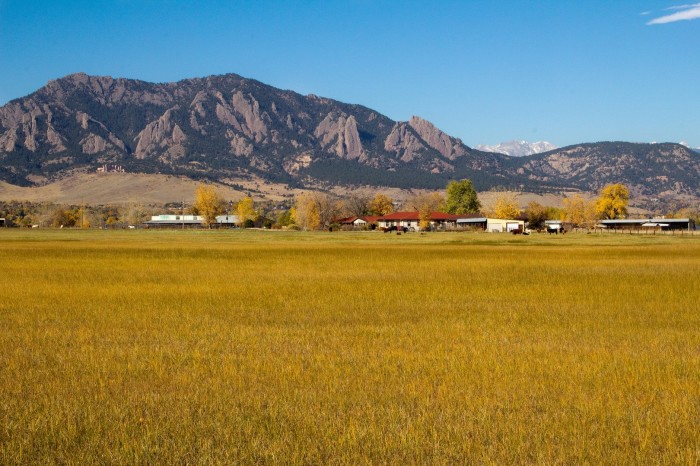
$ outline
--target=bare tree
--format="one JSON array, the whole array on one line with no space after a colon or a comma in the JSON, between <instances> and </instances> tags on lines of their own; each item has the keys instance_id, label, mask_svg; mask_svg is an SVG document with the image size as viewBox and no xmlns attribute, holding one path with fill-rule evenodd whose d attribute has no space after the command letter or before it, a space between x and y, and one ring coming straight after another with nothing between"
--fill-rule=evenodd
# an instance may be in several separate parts
<instances>
[{"instance_id":1,"label":"bare tree","mask_svg":"<svg viewBox=\"0 0 700 466\"><path fill-rule=\"evenodd\" d=\"M343 201L342 209L343 215L361 217L369 214L370 210L370 205L372 201L372 197L369 193L361 191L353 193Z\"/></svg>"}]
</instances>

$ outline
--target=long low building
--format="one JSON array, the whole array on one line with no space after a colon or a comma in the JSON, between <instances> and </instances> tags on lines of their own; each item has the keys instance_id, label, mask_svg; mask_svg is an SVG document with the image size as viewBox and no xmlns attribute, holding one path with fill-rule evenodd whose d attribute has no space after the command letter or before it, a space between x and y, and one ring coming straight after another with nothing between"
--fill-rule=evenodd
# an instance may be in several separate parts
<instances>
[{"instance_id":1,"label":"long low building","mask_svg":"<svg viewBox=\"0 0 700 466\"><path fill-rule=\"evenodd\" d=\"M395 227L398 229L404 229L420 231L420 216L419 212L405 212L394 212L378 218L377 222L380 228L390 228ZM455 228L457 220L460 216L439 212L431 212L428 219L431 229Z\"/></svg>"},{"instance_id":2,"label":"long low building","mask_svg":"<svg viewBox=\"0 0 700 466\"><path fill-rule=\"evenodd\" d=\"M479 229L488 232L501 232L524 231L524 220L506 219L501 219L482 217L472 217L470 218L458 218L456 221L457 225L463 228L468 228Z\"/></svg>"},{"instance_id":3,"label":"long low building","mask_svg":"<svg viewBox=\"0 0 700 466\"><path fill-rule=\"evenodd\" d=\"M457 215L440 212L432 212L429 217L430 229L446 230L472 229L476 229L489 232L501 232L524 231L524 221L511 219L500 219L483 217L476 215ZM382 228L388 228L395 227L399 229L420 230L420 216L418 212L394 212L378 219L378 225Z\"/></svg>"},{"instance_id":4,"label":"long low building","mask_svg":"<svg viewBox=\"0 0 700 466\"><path fill-rule=\"evenodd\" d=\"M599 226L609 229L642 230L645 229L672 230L685 230L690 231L695 230L696 226L693 220L689 218L648 218L646 219L625 219L603 220L599 221Z\"/></svg>"},{"instance_id":5,"label":"long low building","mask_svg":"<svg viewBox=\"0 0 700 466\"><path fill-rule=\"evenodd\" d=\"M198 215L161 214L159 215L152 216L150 221L143 222L147 227L162 227L166 228L181 227L199 227L203 224L204 218ZM235 215L221 215L216 217L216 224L220 226L235 226L238 222L238 217Z\"/></svg>"}]
</instances>

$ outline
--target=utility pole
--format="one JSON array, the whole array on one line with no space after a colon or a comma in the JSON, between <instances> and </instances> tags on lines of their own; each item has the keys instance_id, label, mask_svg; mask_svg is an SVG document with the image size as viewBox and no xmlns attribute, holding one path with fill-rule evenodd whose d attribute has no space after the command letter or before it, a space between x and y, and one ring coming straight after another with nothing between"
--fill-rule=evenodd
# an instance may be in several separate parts
<instances>
[{"instance_id":1,"label":"utility pole","mask_svg":"<svg viewBox=\"0 0 700 466\"><path fill-rule=\"evenodd\" d=\"M183 231L185 227L185 217L184 219L185 213L185 202L183 199L182 204L182 227Z\"/></svg>"}]
</instances>

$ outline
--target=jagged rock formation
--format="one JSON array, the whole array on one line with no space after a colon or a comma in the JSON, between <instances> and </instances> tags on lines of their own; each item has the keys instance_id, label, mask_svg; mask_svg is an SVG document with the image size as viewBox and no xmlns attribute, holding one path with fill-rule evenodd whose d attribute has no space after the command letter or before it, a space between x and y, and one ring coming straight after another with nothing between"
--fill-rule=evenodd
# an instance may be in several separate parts
<instances>
[{"instance_id":1,"label":"jagged rock formation","mask_svg":"<svg viewBox=\"0 0 700 466\"><path fill-rule=\"evenodd\" d=\"M461 140L453 138L441 131L428 121L414 115L409 121L409 125L415 130L416 134L428 144L432 148L436 150L447 159L453 160L466 154L465 146Z\"/></svg>"},{"instance_id":2,"label":"jagged rock formation","mask_svg":"<svg viewBox=\"0 0 700 466\"><path fill-rule=\"evenodd\" d=\"M314 132L314 136L319 139L321 148L340 157L352 160L360 158L363 154L363 150L362 145L357 127L357 123L354 116L348 116L344 114L337 115L332 112L326 116L316 128Z\"/></svg>"},{"instance_id":3,"label":"jagged rock formation","mask_svg":"<svg viewBox=\"0 0 700 466\"><path fill-rule=\"evenodd\" d=\"M626 182L639 192L698 193L698 154L680 145L633 145L625 143L582 145L517 159L501 154L476 151L418 116L398 123L364 106L347 104L313 95L303 96L231 74L162 84L75 74L51 82L29 96L11 101L0 109L0 179L19 185L33 185L76 170L92 171L105 164L117 164L132 172L176 174L228 181L253 174L294 185L317 182L387 185L406 187L443 187L448 180L470 177L480 190L494 186L524 189L597 189L607 182Z\"/></svg>"},{"instance_id":4,"label":"jagged rock formation","mask_svg":"<svg viewBox=\"0 0 700 466\"><path fill-rule=\"evenodd\" d=\"M143 159L151 154L160 152L161 160L167 160L180 157L184 154L186 150L183 143L188 139L178 124L174 122L172 117L173 111L177 108L168 109L158 120L147 124L145 128L139 133L135 139L137 143L134 153L136 158Z\"/></svg>"}]
</instances>

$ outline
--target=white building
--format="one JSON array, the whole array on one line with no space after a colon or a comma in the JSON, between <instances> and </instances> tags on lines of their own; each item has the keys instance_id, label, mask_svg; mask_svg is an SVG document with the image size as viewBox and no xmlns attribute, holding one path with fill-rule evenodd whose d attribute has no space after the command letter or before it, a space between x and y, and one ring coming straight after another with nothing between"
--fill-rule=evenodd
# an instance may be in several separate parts
<instances>
[{"instance_id":1,"label":"white building","mask_svg":"<svg viewBox=\"0 0 700 466\"><path fill-rule=\"evenodd\" d=\"M145 222L146 225L150 227L175 227L179 226L183 227L188 226L200 226L204 220L203 216L194 215L162 214L158 215L152 216L150 221ZM235 215L220 215L216 217L216 224L223 226L232 226L238 224L238 217Z\"/></svg>"},{"instance_id":2,"label":"white building","mask_svg":"<svg viewBox=\"0 0 700 466\"><path fill-rule=\"evenodd\" d=\"M473 218L460 218L456 220L458 226L466 228L467 227L477 228L487 232L501 232L524 231L524 220L506 219L501 219L482 217L475 217Z\"/></svg>"}]
</instances>

